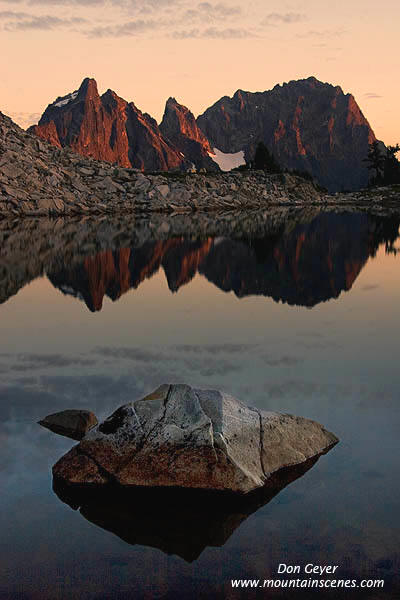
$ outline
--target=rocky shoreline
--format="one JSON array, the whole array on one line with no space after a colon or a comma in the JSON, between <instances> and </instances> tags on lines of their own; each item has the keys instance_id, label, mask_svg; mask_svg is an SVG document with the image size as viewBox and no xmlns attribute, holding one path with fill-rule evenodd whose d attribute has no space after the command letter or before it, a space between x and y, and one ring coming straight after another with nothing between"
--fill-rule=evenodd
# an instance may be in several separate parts
<instances>
[{"instance_id":1,"label":"rocky shoreline","mask_svg":"<svg viewBox=\"0 0 400 600\"><path fill-rule=\"evenodd\" d=\"M0 217L21 216L61 216L158 212L177 214L181 213L262 210L274 206L294 207L307 205L330 206L350 205L374 207L377 211L389 205L395 207L399 204L400 186L342 194L328 195L319 191L309 182L297 176L286 174L273 175L260 171L251 171L220 173L184 173L144 174L138 170L119 167L110 163L82 157L67 149L56 148L27 133L0 112Z\"/></svg>"}]
</instances>

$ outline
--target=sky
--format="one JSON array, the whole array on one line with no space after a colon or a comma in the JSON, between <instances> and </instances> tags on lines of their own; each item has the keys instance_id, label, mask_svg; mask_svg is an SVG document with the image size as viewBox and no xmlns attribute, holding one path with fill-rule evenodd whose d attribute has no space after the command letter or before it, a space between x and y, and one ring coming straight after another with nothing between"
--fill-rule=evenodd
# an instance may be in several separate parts
<instances>
[{"instance_id":1,"label":"sky","mask_svg":"<svg viewBox=\"0 0 400 600\"><path fill-rule=\"evenodd\" d=\"M396 0L338 0L334 3L324 0L251 0L245 3L238 0L205 1L187 0L0 0L0 110L24 127L36 122L48 104L78 87L85 76L95 77L101 94L109 88L160 121L167 97L174 96L197 116L224 95L231 96L236 90L261 91L270 89L276 84L313 75L322 81L341 86L345 93L352 93L377 136L387 144L400 143L400 119L397 111L400 92L400 56L397 43L400 18L400 2Z\"/></svg>"}]
</instances>

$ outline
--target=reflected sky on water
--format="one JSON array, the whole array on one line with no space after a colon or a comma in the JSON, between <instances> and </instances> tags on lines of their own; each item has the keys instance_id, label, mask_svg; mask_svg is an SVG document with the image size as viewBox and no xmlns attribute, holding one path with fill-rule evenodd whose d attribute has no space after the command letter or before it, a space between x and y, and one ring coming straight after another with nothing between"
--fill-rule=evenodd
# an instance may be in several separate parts
<instances>
[{"instance_id":1,"label":"reflected sky on water","mask_svg":"<svg viewBox=\"0 0 400 600\"><path fill-rule=\"evenodd\" d=\"M281 561L293 564L338 564L338 578L385 578L385 590L363 591L363 598L395 598L399 591L398 450L400 378L398 366L398 331L400 296L399 259L396 253L398 221L359 213L298 213L245 223L180 223L90 224L13 227L1 223L0 278L0 409L1 553L0 598L134 598L252 597L248 591L231 591L230 578L273 578ZM257 407L302 415L320 421L340 438L340 443L305 473L241 521L222 545L207 545L192 562L151 545L144 534L134 546L71 508L52 491L51 466L73 443L38 426L35 421L49 413L68 408L89 408L102 418L122 404L142 395L164 382L186 382L199 387L218 387ZM163 504L154 501L155 523L163 521ZM210 523L219 516L210 500ZM287 598L279 589L267 597Z\"/></svg>"}]
</instances>

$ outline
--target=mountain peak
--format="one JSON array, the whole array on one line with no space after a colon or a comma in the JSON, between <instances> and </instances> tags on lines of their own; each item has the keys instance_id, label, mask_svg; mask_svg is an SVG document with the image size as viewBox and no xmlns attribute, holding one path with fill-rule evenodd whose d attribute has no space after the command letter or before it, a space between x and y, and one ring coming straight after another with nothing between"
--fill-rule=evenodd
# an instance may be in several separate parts
<instances>
[{"instance_id":1,"label":"mountain peak","mask_svg":"<svg viewBox=\"0 0 400 600\"><path fill-rule=\"evenodd\" d=\"M308 172L330 191L352 190L364 187L368 181L368 171L363 160L368 154L368 144L376 138L352 95L344 95L340 87L319 81L314 75L306 79L294 80L276 86L270 91L251 93L238 90L232 98L223 97L196 119L197 123L212 145L227 154L244 151L247 162L253 159L258 141L263 141L274 155L282 167L291 170L295 169Z\"/></svg>"},{"instance_id":2,"label":"mountain peak","mask_svg":"<svg viewBox=\"0 0 400 600\"><path fill-rule=\"evenodd\" d=\"M96 80L93 78L86 77L82 82L79 88L78 92L78 96L80 99L87 98L91 98L99 96L97 84Z\"/></svg>"},{"instance_id":3,"label":"mountain peak","mask_svg":"<svg viewBox=\"0 0 400 600\"><path fill-rule=\"evenodd\" d=\"M194 163L197 168L205 168L209 170L216 170L216 166L209 156L212 151L209 141L199 127L193 114L186 106L179 104L175 98L171 97L166 102L165 110L162 121L160 125L160 130L165 137L173 142L180 152L182 156L190 158Z\"/></svg>"}]
</instances>

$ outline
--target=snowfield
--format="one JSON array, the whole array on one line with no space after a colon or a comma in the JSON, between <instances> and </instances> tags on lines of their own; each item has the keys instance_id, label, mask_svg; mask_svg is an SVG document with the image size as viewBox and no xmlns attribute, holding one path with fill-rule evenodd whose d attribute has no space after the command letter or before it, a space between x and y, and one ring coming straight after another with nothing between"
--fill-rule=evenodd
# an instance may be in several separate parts
<instances>
[{"instance_id":1,"label":"snowfield","mask_svg":"<svg viewBox=\"0 0 400 600\"><path fill-rule=\"evenodd\" d=\"M211 159L216 162L222 171L228 171L241 165L245 164L244 151L240 151L236 153L224 153L217 148L213 148L213 153L208 153Z\"/></svg>"}]
</instances>

